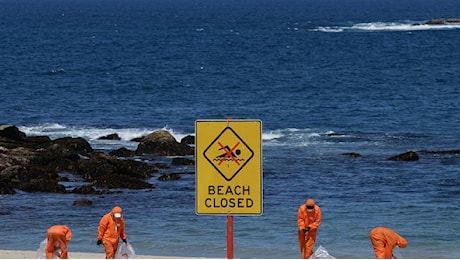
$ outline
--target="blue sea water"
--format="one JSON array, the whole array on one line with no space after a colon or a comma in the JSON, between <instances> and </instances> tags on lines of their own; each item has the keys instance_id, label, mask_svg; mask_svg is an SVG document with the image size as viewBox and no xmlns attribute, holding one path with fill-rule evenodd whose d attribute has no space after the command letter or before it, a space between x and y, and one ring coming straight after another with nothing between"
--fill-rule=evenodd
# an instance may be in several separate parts
<instances>
[{"instance_id":1,"label":"blue sea water","mask_svg":"<svg viewBox=\"0 0 460 260\"><path fill-rule=\"evenodd\" d=\"M455 0L171 0L0 0L0 124L14 124L28 135L47 135L54 139L65 136L85 137L95 149L108 151L121 147L136 149L137 143L129 141L158 129L167 129L178 139L193 133L197 119L260 119L262 123L264 209L262 216L234 216L234 258L299 258L296 231L296 210L310 196L322 207L323 217L315 249L321 244L335 258L374 258L368 234L373 227L381 225L392 227L409 241L407 249L396 249L396 253L404 258L460 258L460 154L426 154L424 150L443 151L460 149L460 25L413 26L433 18L460 17L460 4ZM104 252L95 243L98 219L115 205L123 206L129 240L137 254L226 258L226 216L195 215L195 175L183 173L181 181L159 182L155 174L150 181L156 189L138 191L124 190L104 196L18 192L14 195L0 195L0 249L37 250L50 224L67 224L75 234L69 246L69 251ZM398 162L386 160L391 156L412 150L419 153L420 161ZM122 141L100 141L97 137L118 132ZM74 207L72 201L85 198L93 201L92 207ZM192 172L194 167L177 167L170 171ZM143 158L152 162L172 160L168 158ZM362 154L357 159L341 154L350 152Z\"/></svg>"}]
</instances>

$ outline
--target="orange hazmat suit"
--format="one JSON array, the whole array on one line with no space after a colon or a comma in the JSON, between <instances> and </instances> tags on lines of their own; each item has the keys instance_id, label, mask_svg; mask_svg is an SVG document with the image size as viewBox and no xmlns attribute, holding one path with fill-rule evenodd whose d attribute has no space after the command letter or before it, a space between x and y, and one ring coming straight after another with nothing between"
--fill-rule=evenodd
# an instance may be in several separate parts
<instances>
[{"instance_id":1,"label":"orange hazmat suit","mask_svg":"<svg viewBox=\"0 0 460 260\"><path fill-rule=\"evenodd\" d=\"M393 256L393 249L397 246L401 248L406 248L408 243L407 240L398 234L393 230L389 228L385 227L376 227L370 231L369 235L374 251L375 255L377 259L391 259Z\"/></svg>"},{"instance_id":2,"label":"orange hazmat suit","mask_svg":"<svg viewBox=\"0 0 460 260\"><path fill-rule=\"evenodd\" d=\"M313 249L316 241L317 231L321 223L321 212L320 208L313 199L308 199L305 204L301 205L298 210L297 218L298 230L298 239L301 255L303 259L308 259L313 253Z\"/></svg>"},{"instance_id":3,"label":"orange hazmat suit","mask_svg":"<svg viewBox=\"0 0 460 260\"><path fill-rule=\"evenodd\" d=\"M117 251L119 242L119 238L126 240L128 235L124 233L125 227L124 220L122 214L122 210L120 206L115 206L111 211L103 216L100 221L98 229L98 233L97 240L102 240L104 247L106 255L106 259L114 259Z\"/></svg>"},{"instance_id":4,"label":"orange hazmat suit","mask_svg":"<svg viewBox=\"0 0 460 260\"><path fill-rule=\"evenodd\" d=\"M68 259L67 243L71 240L72 236L71 230L66 226L60 225L56 225L50 227L47 231L47 245L45 250L47 259L52 259L56 248L61 249L60 259Z\"/></svg>"}]
</instances>

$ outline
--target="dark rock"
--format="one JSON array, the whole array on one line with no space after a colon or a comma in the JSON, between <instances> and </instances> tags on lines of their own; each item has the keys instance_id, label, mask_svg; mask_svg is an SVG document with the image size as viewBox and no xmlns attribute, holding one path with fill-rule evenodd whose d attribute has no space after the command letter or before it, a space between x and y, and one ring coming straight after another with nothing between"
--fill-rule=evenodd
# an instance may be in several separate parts
<instances>
[{"instance_id":1,"label":"dark rock","mask_svg":"<svg viewBox=\"0 0 460 260\"><path fill-rule=\"evenodd\" d=\"M410 151L394 156L391 157L387 160L400 161L415 161L419 160L419 157L417 153L412 151Z\"/></svg>"},{"instance_id":2,"label":"dark rock","mask_svg":"<svg viewBox=\"0 0 460 260\"><path fill-rule=\"evenodd\" d=\"M448 23L460 23L460 18L447 18L446 21Z\"/></svg>"},{"instance_id":3,"label":"dark rock","mask_svg":"<svg viewBox=\"0 0 460 260\"><path fill-rule=\"evenodd\" d=\"M432 19L426 22L425 24L430 25L442 25L456 23L460 23L460 18L446 18L448 19L442 18L438 18L436 19Z\"/></svg>"},{"instance_id":4,"label":"dark rock","mask_svg":"<svg viewBox=\"0 0 460 260\"><path fill-rule=\"evenodd\" d=\"M428 154L460 154L460 150L445 150L435 151L423 150L420 152Z\"/></svg>"},{"instance_id":5,"label":"dark rock","mask_svg":"<svg viewBox=\"0 0 460 260\"><path fill-rule=\"evenodd\" d=\"M191 155L194 154L194 149L186 144L178 143L172 135L168 131L164 130L158 130L142 138L136 150L136 155L143 155L147 154L163 156Z\"/></svg>"},{"instance_id":6,"label":"dark rock","mask_svg":"<svg viewBox=\"0 0 460 260\"><path fill-rule=\"evenodd\" d=\"M90 206L92 205L92 201L86 199L83 199L79 200L75 200L73 203L74 206Z\"/></svg>"},{"instance_id":7,"label":"dark rock","mask_svg":"<svg viewBox=\"0 0 460 260\"><path fill-rule=\"evenodd\" d=\"M16 194L16 192L13 185L10 180L4 179L3 180L0 176L0 194Z\"/></svg>"},{"instance_id":8,"label":"dark rock","mask_svg":"<svg viewBox=\"0 0 460 260\"><path fill-rule=\"evenodd\" d=\"M179 157L175 157L174 159L173 157L171 164L174 165L188 165L192 166L195 165L195 161L187 158Z\"/></svg>"},{"instance_id":9,"label":"dark rock","mask_svg":"<svg viewBox=\"0 0 460 260\"><path fill-rule=\"evenodd\" d=\"M93 151L90 145L85 139L81 138L74 138L67 137L63 138L60 138L53 141L47 146L40 149L38 153L36 153L35 159L32 161L30 166L41 167L47 171L56 173L62 171L74 172L77 166L77 162L82 158L89 156Z\"/></svg>"},{"instance_id":10,"label":"dark rock","mask_svg":"<svg viewBox=\"0 0 460 260\"><path fill-rule=\"evenodd\" d=\"M140 162L129 160L119 160L108 154L100 152L95 152L87 159L78 161L76 172L76 174L83 176L86 181L94 182L93 183L96 187L111 188L128 188L139 189L150 188L153 186L143 181L148 178L149 178L153 172L157 172L160 170L155 166Z\"/></svg>"},{"instance_id":11,"label":"dark rock","mask_svg":"<svg viewBox=\"0 0 460 260\"><path fill-rule=\"evenodd\" d=\"M0 146L0 171L11 166L18 165L27 165L31 162L30 161L34 159L36 155L36 151L30 148L19 147L10 149L5 148Z\"/></svg>"},{"instance_id":12,"label":"dark rock","mask_svg":"<svg viewBox=\"0 0 460 260\"><path fill-rule=\"evenodd\" d=\"M113 156L122 157L132 157L136 156L136 155L135 151L130 150L126 148L122 147L122 148L117 149L110 152L109 154Z\"/></svg>"},{"instance_id":13,"label":"dark rock","mask_svg":"<svg viewBox=\"0 0 460 260\"><path fill-rule=\"evenodd\" d=\"M24 141L26 138L26 134L20 131L16 126L10 125L0 125L0 136L9 139L17 141Z\"/></svg>"},{"instance_id":14,"label":"dark rock","mask_svg":"<svg viewBox=\"0 0 460 260\"><path fill-rule=\"evenodd\" d=\"M446 20L444 19L432 19L428 21L424 24L431 25L442 25L446 23Z\"/></svg>"},{"instance_id":15,"label":"dark rock","mask_svg":"<svg viewBox=\"0 0 460 260\"><path fill-rule=\"evenodd\" d=\"M195 144L195 137L191 135L186 135L188 136L183 137L180 142L180 143L190 145Z\"/></svg>"},{"instance_id":16,"label":"dark rock","mask_svg":"<svg viewBox=\"0 0 460 260\"><path fill-rule=\"evenodd\" d=\"M148 141L146 142L141 142L136 150L136 155L143 155L147 154L163 156L177 156L194 155L194 149L188 145L182 144L176 142L172 143L166 143L152 142Z\"/></svg>"},{"instance_id":17,"label":"dark rock","mask_svg":"<svg viewBox=\"0 0 460 260\"><path fill-rule=\"evenodd\" d=\"M154 185L146 182L144 180L132 178L128 176L119 174L116 174L112 175L100 175L94 178L94 185L104 188L109 189L119 188L134 189L136 190L141 189L145 189L154 188Z\"/></svg>"},{"instance_id":18,"label":"dark rock","mask_svg":"<svg viewBox=\"0 0 460 260\"><path fill-rule=\"evenodd\" d=\"M19 184L19 188L24 191L29 192L42 192L61 193L66 193L65 187L62 185L58 184L57 180L36 179L32 179L27 182Z\"/></svg>"},{"instance_id":19,"label":"dark rock","mask_svg":"<svg viewBox=\"0 0 460 260\"><path fill-rule=\"evenodd\" d=\"M51 139L47 136L27 136L25 140L27 142L35 145L39 145L43 146L50 143L51 141Z\"/></svg>"},{"instance_id":20,"label":"dark rock","mask_svg":"<svg viewBox=\"0 0 460 260\"><path fill-rule=\"evenodd\" d=\"M180 174L176 173L172 173L170 174L164 174L159 177L158 176L158 180L163 181L168 181L177 180L181 179Z\"/></svg>"},{"instance_id":21,"label":"dark rock","mask_svg":"<svg viewBox=\"0 0 460 260\"><path fill-rule=\"evenodd\" d=\"M0 179L9 180L13 182L17 182L18 183L23 181L27 179L28 173L28 171L25 166L19 165L14 165L3 169L0 173Z\"/></svg>"},{"instance_id":22,"label":"dark rock","mask_svg":"<svg viewBox=\"0 0 460 260\"><path fill-rule=\"evenodd\" d=\"M98 140L121 140L121 138L117 135L119 134L113 133L115 134L110 134L105 136L99 137Z\"/></svg>"},{"instance_id":23,"label":"dark rock","mask_svg":"<svg viewBox=\"0 0 460 260\"><path fill-rule=\"evenodd\" d=\"M354 158L361 157L361 154L352 152L348 153L344 153L341 155L346 155L351 157Z\"/></svg>"},{"instance_id":24,"label":"dark rock","mask_svg":"<svg viewBox=\"0 0 460 260\"><path fill-rule=\"evenodd\" d=\"M167 143L171 143L176 142L176 140L168 131L164 130L158 130L149 134L141 139L141 142L150 142Z\"/></svg>"},{"instance_id":25,"label":"dark rock","mask_svg":"<svg viewBox=\"0 0 460 260\"><path fill-rule=\"evenodd\" d=\"M333 132L331 133L327 133L327 136L343 136L346 134L342 133L339 133Z\"/></svg>"},{"instance_id":26,"label":"dark rock","mask_svg":"<svg viewBox=\"0 0 460 260\"><path fill-rule=\"evenodd\" d=\"M141 142L144 137L136 137L138 138L134 138L129 141L137 142Z\"/></svg>"},{"instance_id":27,"label":"dark rock","mask_svg":"<svg viewBox=\"0 0 460 260\"><path fill-rule=\"evenodd\" d=\"M80 137L75 138L67 137L63 137L65 138L61 138L54 140L48 149L52 149L56 152L60 152L62 155L60 156L64 158L66 157L75 158L75 154L80 155L84 155L86 156L93 152L93 150L89 143L84 139Z\"/></svg>"},{"instance_id":28,"label":"dark rock","mask_svg":"<svg viewBox=\"0 0 460 260\"><path fill-rule=\"evenodd\" d=\"M6 125L0 127L0 194L14 194L16 189L28 192L43 192L66 193L65 187L59 184L59 181L69 181L57 174L61 172L68 172L82 177L91 184L86 186L72 189L71 193L88 194L101 194L110 193L110 188L140 189L153 188L154 186L146 181L154 172L158 172L160 168L169 168L168 164L161 163L151 164L133 160L119 159L115 156L135 156L136 152L125 149L119 149L110 154L103 152L95 152L85 139L68 137L52 140L48 137L44 136L28 137L14 126ZM158 154L164 154L189 153L193 154L193 148L186 145L177 143L167 131L158 131L160 132L141 138L148 143L160 143Z\"/></svg>"}]
</instances>

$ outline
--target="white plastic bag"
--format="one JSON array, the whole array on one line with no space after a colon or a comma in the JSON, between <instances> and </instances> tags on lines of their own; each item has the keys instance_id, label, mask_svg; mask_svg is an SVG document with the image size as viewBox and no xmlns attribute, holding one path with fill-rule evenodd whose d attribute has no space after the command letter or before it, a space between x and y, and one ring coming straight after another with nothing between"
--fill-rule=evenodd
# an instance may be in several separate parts
<instances>
[{"instance_id":1,"label":"white plastic bag","mask_svg":"<svg viewBox=\"0 0 460 260\"><path fill-rule=\"evenodd\" d=\"M46 254L47 240L46 238L42 241L41 241L39 249L37 249L36 253L37 259L46 259ZM55 251L53 255L53 259L60 259L60 255L61 251L60 249L55 247Z\"/></svg>"},{"instance_id":2,"label":"white plastic bag","mask_svg":"<svg viewBox=\"0 0 460 260\"><path fill-rule=\"evenodd\" d=\"M130 243L122 243L118 248L115 257L117 259L134 259L135 257L135 252Z\"/></svg>"},{"instance_id":3,"label":"white plastic bag","mask_svg":"<svg viewBox=\"0 0 460 260\"><path fill-rule=\"evenodd\" d=\"M327 251L325 248L320 245L314 253L310 258L311 259L335 259L335 257L331 256Z\"/></svg>"}]
</instances>

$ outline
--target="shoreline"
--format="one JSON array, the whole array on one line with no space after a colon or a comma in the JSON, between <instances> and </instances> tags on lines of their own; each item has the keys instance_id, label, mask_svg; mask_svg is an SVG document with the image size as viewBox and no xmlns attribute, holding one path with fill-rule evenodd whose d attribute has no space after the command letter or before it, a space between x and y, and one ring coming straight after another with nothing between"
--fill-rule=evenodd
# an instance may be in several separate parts
<instances>
[{"instance_id":1,"label":"shoreline","mask_svg":"<svg viewBox=\"0 0 460 260\"><path fill-rule=\"evenodd\" d=\"M0 259L37 259L37 252L28 250L6 250L0 249ZM69 252L69 259L105 259L105 253L93 253L73 252ZM161 256L139 255L135 255L135 259L195 259L192 257L187 257Z\"/></svg>"}]
</instances>

